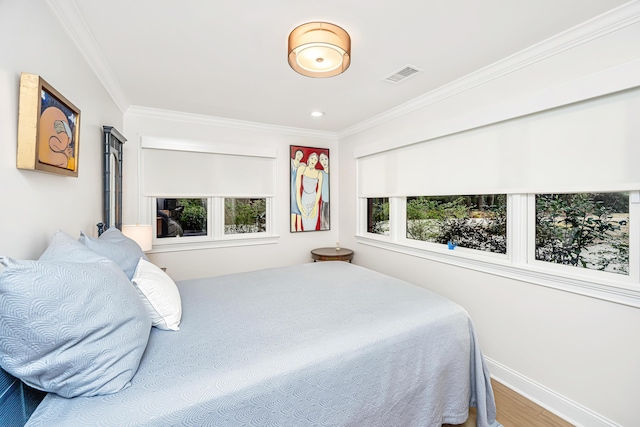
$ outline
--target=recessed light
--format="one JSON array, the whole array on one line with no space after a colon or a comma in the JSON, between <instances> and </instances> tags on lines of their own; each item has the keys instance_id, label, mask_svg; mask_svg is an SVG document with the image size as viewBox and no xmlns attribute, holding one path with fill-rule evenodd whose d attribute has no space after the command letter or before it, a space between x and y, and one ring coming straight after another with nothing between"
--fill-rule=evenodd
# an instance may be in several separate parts
<instances>
[{"instance_id":1,"label":"recessed light","mask_svg":"<svg viewBox=\"0 0 640 427\"><path fill-rule=\"evenodd\" d=\"M314 111L309 114L313 117L320 117L324 116L325 113L321 111Z\"/></svg>"}]
</instances>

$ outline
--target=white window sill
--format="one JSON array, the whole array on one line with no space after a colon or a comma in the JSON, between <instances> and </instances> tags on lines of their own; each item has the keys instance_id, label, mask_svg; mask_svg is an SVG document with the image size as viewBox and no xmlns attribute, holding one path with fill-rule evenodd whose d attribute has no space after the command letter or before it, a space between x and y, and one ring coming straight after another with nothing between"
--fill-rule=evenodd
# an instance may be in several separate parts
<instances>
[{"instance_id":1,"label":"white window sill","mask_svg":"<svg viewBox=\"0 0 640 427\"><path fill-rule=\"evenodd\" d=\"M193 240L184 237L174 238L170 243L154 244L153 249L147 253L161 253L198 250L232 247L276 244L279 239L278 235L261 236L253 235L246 235L242 237L236 237L237 235L232 235L235 237L216 239L218 240Z\"/></svg>"},{"instance_id":2,"label":"white window sill","mask_svg":"<svg viewBox=\"0 0 640 427\"><path fill-rule=\"evenodd\" d=\"M537 265L513 265L506 256L496 256L496 254L478 254L478 251L462 250L458 248L451 250L444 248L427 249L391 242L384 238L373 236L356 236L356 242L362 244L456 266L538 285L548 287L633 307L640 308L640 284L631 282L628 277L588 270L589 275L594 277L584 277L587 275L560 275L552 269L543 268ZM605 275L606 279L600 279L599 275Z\"/></svg>"}]
</instances>

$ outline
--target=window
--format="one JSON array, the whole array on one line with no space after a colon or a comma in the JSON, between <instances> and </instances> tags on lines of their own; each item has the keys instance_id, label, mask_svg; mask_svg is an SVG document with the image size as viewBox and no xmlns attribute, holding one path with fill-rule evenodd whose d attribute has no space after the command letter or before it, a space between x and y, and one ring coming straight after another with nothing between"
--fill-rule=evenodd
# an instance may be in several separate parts
<instances>
[{"instance_id":1,"label":"window","mask_svg":"<svg viewBox=\"0 0 640 427\"><path fill-rule=\"evenodd\" d=\"M277 166L277 150L260 145L226 143L213 141L193 141L146 137L141 137L140 152L140 172L139 189L141 201L140 217L141 221L150 221L156 228L153 244L155 252L167 252L208 248L277 243L278 238L273 213L276 190Z\"/></svg>"},{"instance_id":2,"label":"window","mask_svg":"<svg viewBox=\"0 0 640 427\"><path fill-rule=\"evenodd\" d=\"M192 249L204 246L232 246L252 244L273 243L275 236L272 225L272 203L270 197L240 198L206 197L207 198L169 197L151 198L156 216L156 238L154 242L154 249L164 251L186 249Z\"/></svg>"},{"instance_id":3,"label":"window","mask_svg":"<svg viewBox=\"0 0 640 427\"><path fill-rule=\"evenodd\" d=\"M535 195L535 260L627 275L629 271L629 193L612 193L543 194Z\"/></svg>"},{"instance_id":4,"label":"window","mask_svg":"<svg viewBox=\"0 0 640 427\"><path fill-rule=\"evenodd\" d=\"M179 237L186 236L203 236L207 235L207 199L195 198L156 198L156 234L157 238Z\"/></svg>"},{"instance_id":5,"label":"window","mask_svg":"<svg viewBox=\"0 0 640 427\"><path fill-rule=\"evenodd\" d=\"M389 234L389 198L367 198L367 232L377 234L388 236Z\"/></svg>"},{"instance_id":6,"label":"window","mask_svg":"<svg viewBox=\"0 0 640 427\"><path fill-rule=\"evenodd\" d=\"M444 113L445 121L422 128L412 128L395 139L390 133L375 144L357 144L353 151L356 162L356 194L360 198L357 242L439 262L640 308L640 169L633 163L638 157L638 121L629 120L629 112L637 112L640 90L634 89L593 96L591 82L575 80L563 87L567 100L580 93L572 102L558 102L552 109L546 93L478 110L468 114ZM472 207L458 217L454 198L433 197L459 194L498 194L505 201L497 212L482 210L479 222ZM379 236L366 231L372 224L368 197L389 197L389 236ZM450 240L459 244L452 251L445 244ZM411 141L411 135L424 135L423 141ZM450 216L437 218L439 211L448 211ZM483 224L495 229L488 233Z\"/></svg>"},{"instance_id":7,"label":"window","mask_svg":"<svg viewBox=\"0 0 640 427\"><path fill-rule=\"evenodd\" d=\"M224 204L225 218L224 234L258 233L262 233L266 232L266 199L253 199L225 198Z\"/></svg>"},{"instance_id":8,"label":"window","mask_svg":"<svg viewBox=\"0 0 640 427\"><path fill-rule=\"evenodd\" d=\"M364 244L423 258L615 302L640 308L640 235L632 231L640 221L640 191L601 193L572 193L504 194L465 196L440 196L369 198L362 197L358 205L361 227L358 232L357 242ZM453 248L446 244L451 240L459 245Z\"/></svg>"},{"instance_id":9,"label":"window","mask_svg":"<svg viewBox=\"0 0 640 427\"><path fill-rule=\"evenodd\" d=\"M430 196L410 197L406 198L406 239L425 241L463 247L478 250L506 254L507 232L506 195L502 194L498 195L447 196Z\"/></svg>"}]
</instances>

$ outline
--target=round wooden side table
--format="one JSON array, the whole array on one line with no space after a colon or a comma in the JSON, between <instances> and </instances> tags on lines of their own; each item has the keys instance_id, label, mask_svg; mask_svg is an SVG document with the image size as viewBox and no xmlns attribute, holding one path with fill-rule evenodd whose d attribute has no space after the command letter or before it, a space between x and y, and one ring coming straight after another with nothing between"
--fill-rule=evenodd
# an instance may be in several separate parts
<instances>
[{"instance_id":1,"label":"round wooden side table","mask_svg":"<svg viewBox=\"0 0 640 427\"><path fill-rule=\"evenodd\" d=\"M344 248L337 249L334 247L328 247L326 248L316 248L311 251L311 255L314 262L319 261L347 261L351 263L354 253L352 250Z\"/></svg>"}]
</instances>

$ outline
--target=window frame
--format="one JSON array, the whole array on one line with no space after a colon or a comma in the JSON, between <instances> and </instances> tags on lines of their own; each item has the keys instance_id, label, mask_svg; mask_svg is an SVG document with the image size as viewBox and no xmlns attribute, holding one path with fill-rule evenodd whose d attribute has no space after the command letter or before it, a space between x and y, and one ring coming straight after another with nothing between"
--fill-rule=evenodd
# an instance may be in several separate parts
<instances>
[{"instance_id":1,"label":"window frame","mask_svg":"<svg viewBox=\"0 0 640 427\"><path fill-rule=\"evenodd\" d=\"M279 237L275 229L274 212L273 214L274 197L262 195L250 196L213 196L186 194L177 195L173 194L169 195L164 195L144 197L147 213L155 220L151 221L153 233L153 248L150 253L213 248L267 244L277 243ZM207 199L207 236L190 236L157 238L156 208L157 198L167 198L198 198ZM224 234L224 198L258 198L266 200L266 231L254 233Z\"/></svg>"},{"instance_id":2,"label":"window frame","mask_svg":"<svg viewBox=\"0 0 640 427\"><path fill-rule=\"evenodd\" d=\"M204 196L183 197L185 196L175 197L170 197L160 196L158 197L153 197L152 202L153 210L150 214L152 218L157 218L157 199L161 198L168 199L166 198L177 199L206 199L207 219L207 227L205 236L189 236L185 237L190 241L208 241L210 233L211 207L211 199ZM157 236L157 220L152 220L152 242L153 246L158 245L164 245L176 239L186 238L183 236L170 236L159 238Z\"/></svg>"},{"instance_id":3,"label":"window frame","mask_svg":"<svg viewBox=\"0 0 640 427\"><path fill-rule=\"evenodd\" d=\"M407 206L407 198L416 196L408 196L403 198L401 204L398 205L401 211L404 216L403 227L399 232L403 233L399 236L399 240L406 242L407 245L412 245L412 242L420 242L429 244L433 247L437 247L439 248L446 245L428 241L423 241L416 239L411 239L407 237L407 218L406 214ZM507 221L507 230L506 231L505 236L507 247L507 253L504 254L496 252L476 250L476 249L457 246L453 249L446 248L448 250L457 250L464 253L475 254L493 254L490 256L496 255L498 259L503 258L508 255L509 231ZM509 212L507 206L506 210L507 220L508 221ZM430 196L421 196L424 197L432 197Z\"/></svg>"},{"instance_id":4,"label":"window frame","mask_svg":"<svg viewBox=\"0 0 640 427\"><path fill-rule=\"evenodd\" d=\"M274 171L279 170L278 151L272 147L252 144L237 144L217 141L187 140L150 136L141 136L138 146L138 180L137 184L138 204L138 221L152 224L153 236L153 249L148 253L155 253L227 247L246 246L268 244L276 244L279 239L276 217L277 187L277 178L273 178L273 188L254 190L239 187L231 190L214 189L208 194L193 192L172 191L168 192L152 190L145 194L143 151L149 149L238 156L242 157L271 159ZM207 198L207 235L171 238L157 238L156 209L156 198ZM266 198L267 217L266 222L267 231L263 233L244 233L233 235L224 235L224 198Z\"/></svg>"},{"instance_id":5,"label":"window frame","mask_svg":"<svg viewBox=\"0 0 640 427\"><path fill-rule=\"evenodd\" d=\"M390 208L390 232L388 236L378 235L367 232L367 197L359 197L356 241L362 244L504 277L635 307L640 308L640 236L637 230L640 225L640 190L629 190L629 274L625 275L556 264L535 260L535 194L507 194L507 254L499 254L457 247L453 250L448 250L447 245L406 239L406 196L389 196Z\"/></svg>"},{"instance_id":6,"label":"window frame","mask_svg":"<svg viewBox=\"0 0 640 427\"><path fill-rule=\"evenodd\" d=\"M629 191L629 221L630 225L629 240L629 275L620 274L553 263L536 259L535 254L536 229L535 226L536 204L535 194L527 194L527 207L528 229L527 262L531 268L536 271L548 272L559 275L572 277L577 279L586 280L593 280L621 285L637 283L640 285L640 276L638 273L638 240L631 230L636 228L639 220L638 213L638 203L631 203L633 199L638 197L638 191Z\"/></svg>"},{"instance_id":7,"label":"window frame","mask_svg":"<svg viewBox=\"0 0 640 427\"><path fill-rule=\"evenodd\" d=\"M273 226L272 203L272 198L266 197L236 197L228 196L226 197L216 198L216 209L218 209L218 216L221 228L218 231L220 238L217 240L236 240L260 238L269 236ZM225 224L225 207L224 200L226 199L265 199L265 208L266 218L265 231L263 232L244 233L226 234L224 230Z\"/></svg>"}]
</instances>

